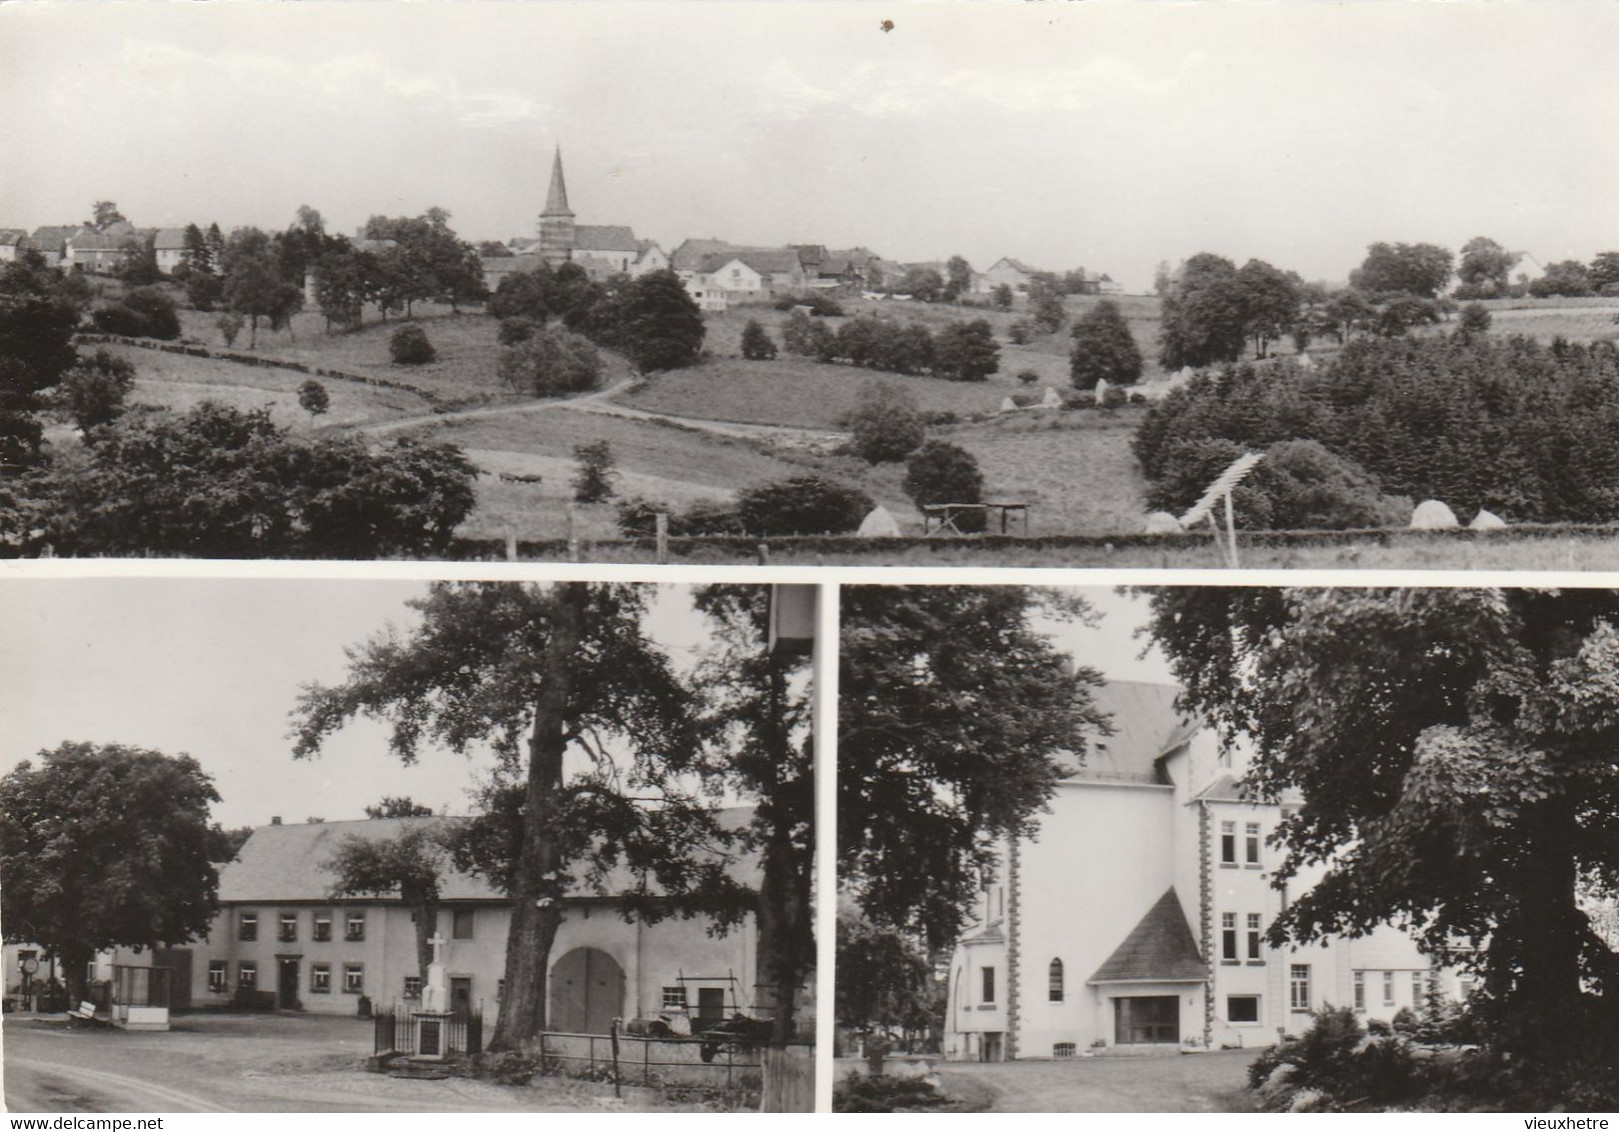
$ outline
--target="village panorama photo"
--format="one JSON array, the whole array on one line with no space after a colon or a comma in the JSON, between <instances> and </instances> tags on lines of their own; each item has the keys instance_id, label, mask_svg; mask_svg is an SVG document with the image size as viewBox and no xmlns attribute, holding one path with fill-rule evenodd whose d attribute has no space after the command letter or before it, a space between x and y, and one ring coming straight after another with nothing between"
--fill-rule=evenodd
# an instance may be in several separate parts
<instances>
[{"instance_id":1,"label":"village panorama photo","mask_svg":"<svg viewBox=\"0 0 1619 1132\"><path fill-rule=\"evenodd\" d=\"M841 593L838 761L835 1112L1614 1112L1619 1097L1619 590L1171 588L1046 590L1011 586L845 586Z\"/></svg>"},{"instance_id":2,"label":"village panorama photo","mask_svg":"<svg viewBox=\"0 0 1619 1132\"><path fill-rule=\"evenodd\" d=\"M1285 4L695 2L86 4L0 3L0 93L13 160L0 181L0 557L320 558L845 565L1619 569L1619 66L1619 5L1582 2Z\"/></svg>"},{"instance_id":3,"label":"village panorama photo","mask_svg":"<svg viewBox=\"0 0 1619 1132\"><path fill-rule=\"evenodd\" d=\"M0 585L0 915L4 930L4 1102L11 1112L237 1112L810 1111L814 1108L815 947L811 877L815 819L812 681L818 596L814 586L122 578L13 578Z\"/></svg>"}]
</instances>

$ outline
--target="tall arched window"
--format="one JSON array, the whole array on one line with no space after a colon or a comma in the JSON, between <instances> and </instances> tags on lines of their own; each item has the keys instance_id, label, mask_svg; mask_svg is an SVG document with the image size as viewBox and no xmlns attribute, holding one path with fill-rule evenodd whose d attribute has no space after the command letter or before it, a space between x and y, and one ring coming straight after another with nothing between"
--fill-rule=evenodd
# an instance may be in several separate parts
<instances>
[{"instance_id":1,"label":"tall arched window","mask_svg":"<svg viewBox=\"0 0 1619 1132\"><path fill-rule=\"evenodd\" d=\"M1054 958L1049 965L1049 1002L1062 1002L1064 998L1064 973L1063 964L1060 958Z\"/></svg>"}]
</instances>

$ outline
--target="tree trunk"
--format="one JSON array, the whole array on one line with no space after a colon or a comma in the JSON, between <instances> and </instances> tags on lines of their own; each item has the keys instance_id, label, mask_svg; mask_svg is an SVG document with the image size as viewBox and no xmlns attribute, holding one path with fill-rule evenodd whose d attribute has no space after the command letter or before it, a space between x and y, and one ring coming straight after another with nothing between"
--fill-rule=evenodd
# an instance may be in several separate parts
<instances>
[{"instance_id":1,"label":"tree trunk","mask_svg":"<svg viewBox=\"0 0 1619 1132\"><path fill-rule=\"evenodd\" d=\"M562 865L553 815L563 783L563 758L566 745L566 713L572 686L572 664L582 636L588 589L584 582L555 583L552 598L552 613L531 734L522 844L511 887L512 911L506 951L505 988L489 1048L493 1051L517 1050L546 1028L549 957L561 919L562 886L558 878Z\"/></svg>"},{"instance_id":2,"label":"tree trunk","mask_svg":"<svg viewBox=\"0 0 1619 1132\"><path fill-rule=\"evenodd\" d=\"M401 893L413 909L415 920L415 939L420 977L424 988L427 984L428 970L432 962L433 952L432 944L428 942L435 932L437 925L438 903L422 893Z\"/></svg>"},{"instance_id":3,"label":"tree trunk","mask_svg":"<svg viewBox=\"0 0 1619 1132\"><path fill-rule=\"evenodd\" d=\"M87 945L67 943L53 948L58 965L59 972L67 990L70 1010L76 1009L79 1003L89 998L88 979L88 969L95 956L95 950Z\"/></svg>"},{"instance_id":4,"label":"tree trunk","mask_svg":"<svg viewBox=\"0 0 1619 1132\"><path fill-rule=\"evenodd\" d=\"M814 960L812 885L813 850L794 845L793 829L806 825L813 829L814 786L813 759L794 751L783 718L787 680L780 666L771 666L768 721L760 732L770 763L782 769L782 782L764 816L770 827L761 860L762 873L757 916L760 998L773 1009L772 1046L784 1046L795 1033L799 994Z\"/></svg>"},{"instance_id":5,"label":"tree trunk","mask_svg":"<svg viewBox=\"0 0 1619 1132\"><path fill-rule=\"evenodd\" d=\"M1571 801L1565 796L1555 796L1540 805L1527 824L1530 839L1516 874L1517 906L1511 930L1520 963L1518 977L1509 992L1509 1011L1529 1024L1520 1032L1536 1051L1544 1055L1580 1030L1573 1023L1581 1012L1580 943L1588 921L1577 905L1575 854L1576 819Z\"/></svg>"},{"instance_id":6,"label":"tree trunk","mask_svg":"<svg viewBox=\"0 0 1619 1132\"><path fill-rule=\"evenodd\" d=\"M256 349L256 333L258 321L258 316L255 314L250 315L250 349Z\"/></svg>"}]
</instances>

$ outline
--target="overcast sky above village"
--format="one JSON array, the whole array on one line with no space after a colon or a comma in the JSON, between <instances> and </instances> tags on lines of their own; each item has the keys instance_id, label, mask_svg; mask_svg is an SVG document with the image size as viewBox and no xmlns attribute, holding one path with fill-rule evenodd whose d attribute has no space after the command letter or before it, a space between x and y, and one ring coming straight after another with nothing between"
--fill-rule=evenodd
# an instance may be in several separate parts
<instances>
[{"instance_id":1,"label":"overcast sky above village","mask_svg":"<svg viewBox=\"0 0 1619 1132\"><path fill-rule=\"evenodd\" d=\"M532 236L554 144L561 143L579 222L625 224L669 249L687 236L720 237L737 243L862 245L904 261L964 253L980 270L1004 254L1056 269L1084 266L1142 290L1157 263L1205 250L1269 260L1313 278L1343 279L1373 239L1461 243L1484 234L1546 262L1619 247L1618 4L1593 2L1401 3L488 3L18 2L0 5L0 95L9 157L0 171L0 228L80 222L96 199L114 199L136 225L288 225L300 203L318 207L335 230L351 230L372 213L413 214L439 204L468 239Z\"/></svg>"},{"instance_id":2,"label":"overcast sky above village","mask_svg":"<svg viewBox=\"0 0 1619 1132\"><path fill-rule=\"evenodd\" d=\"M213 813L226 827L267 824L272 815L294 823L313 815L330 820L358 819L384 795L404 795L452 814L471 811L467 791L492 764L491 757L429 752L408 768L388 753L386 727L360 718L336 733L314 760L293 760L289 715L305 682L338 683L347 676L346 648L366 642L392 624L405 633L418 622L406 602L427 592L427 583L394 581L127 578L53 580L10 578L0 588L0 773L64 741L119 742L172 754L189 753L213 776L222 800ZM706 621L692 609L688 588L664 586L648 618L648 633L685 665L706 640Z\"/></svg>"}]
</instances>

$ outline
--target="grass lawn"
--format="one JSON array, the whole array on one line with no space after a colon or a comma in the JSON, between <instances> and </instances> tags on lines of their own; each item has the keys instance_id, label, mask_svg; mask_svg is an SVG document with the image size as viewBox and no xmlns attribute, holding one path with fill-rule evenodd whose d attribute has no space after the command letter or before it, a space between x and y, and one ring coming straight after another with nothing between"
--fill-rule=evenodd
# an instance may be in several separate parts
<instances>
[{"instance_id":1,"label":"grass lawn","mask_svg":"<svg viewBox=\"0 0 1619 1132\"><path fill-rule=\"evenodd\" d=\"M430 411L423 399L407 391L381 388L333 379L321 379L330 399L329 411L314 422L298 405L297 389L309 377L294 371L242 365L215 359L194 357L123 346L103 347L135 364L137 375L133 403L162 406L180 414L208 399L241 409L270 408L276 424L298 431L377 422Z\"/></svg>"}]
</instances>

